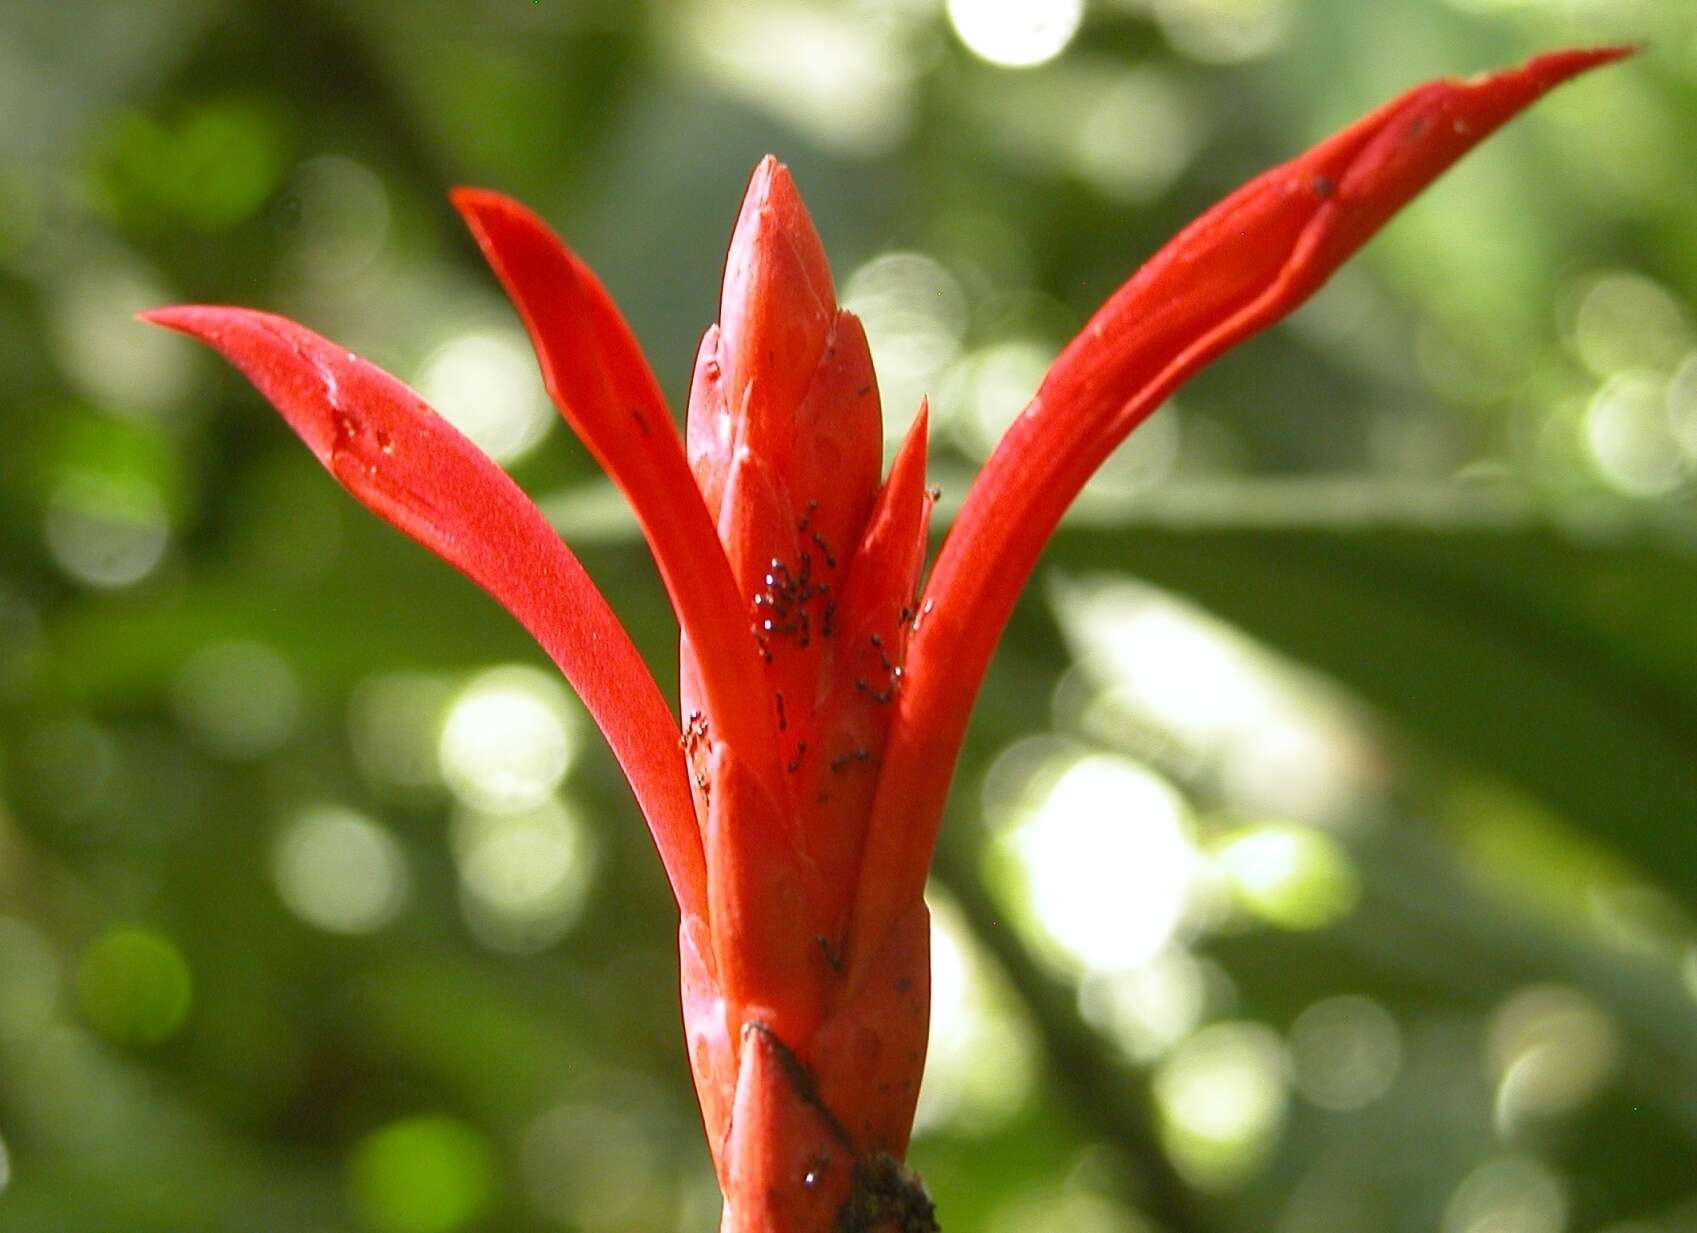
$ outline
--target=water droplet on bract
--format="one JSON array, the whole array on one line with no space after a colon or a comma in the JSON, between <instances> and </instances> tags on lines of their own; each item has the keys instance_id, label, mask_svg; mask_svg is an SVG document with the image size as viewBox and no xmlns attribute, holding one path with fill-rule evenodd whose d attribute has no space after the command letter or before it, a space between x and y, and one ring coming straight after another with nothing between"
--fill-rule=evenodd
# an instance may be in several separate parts
<instances>
[{"instance_id":1,"label":"water droplet on bract","mask_svg":"<svg viewBox=\"0 0 1697 1233\"><path fill-rule=\"evenodd\" d=\"M822 1182L830 1161L828 1156L821 1155L810 1162L804 1175L803 1180L804 1187L811 1189L816 1187Z\"/></svg>"},{"instance_id":2,"label":"water droplet on bract","mask_svg":"<svg viewBox=\"0 0 1697 1233\"><path fill-rule=\"evenodd\" d=\"M375 434L379 448L383 454L392 456L395 451L395 444L392 435L387 432L380 430Z\"/></svg>"}]
</instances>

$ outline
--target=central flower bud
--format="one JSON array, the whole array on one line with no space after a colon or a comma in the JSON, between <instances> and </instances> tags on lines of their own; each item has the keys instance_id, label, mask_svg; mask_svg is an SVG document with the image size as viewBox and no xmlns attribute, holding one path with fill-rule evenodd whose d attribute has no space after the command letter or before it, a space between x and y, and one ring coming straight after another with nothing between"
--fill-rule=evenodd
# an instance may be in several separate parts
<instances>
[{"instance_id":1,"label":"central flower bud","mask_svg":"<svg viewBox=\"0 0 1697 1233\"><path fill-rule=\"evenodd\" d=\"M856 317L838 307L824 250L786 169L768 157L754 174L731 244L718 324L707 331L697 359L688 413L688 458L744 601L761 677L746 684L769 707L776 757L758 757L718 739L687 637L680 654L684 740L707 857L710 919L684 921L685 1010L697 1083L727 1195L788 1195L829 1225L857 1161L904 1151L922 1065L928 1013L927 923L922 903L878 947L889 959L855 987L846 979L849 915L863 871L862 855L893 705L903 685L905 649L915 622L930 503L924 484L926 416L923 407L884 485L879 482L883 434L876 380L864 330ZM765 1125L758 1163L734 1146L755 1135L754 1121ZM773 1142L787 1144L783 1160L770 1158Z\"/></svg>"}]
</instances>

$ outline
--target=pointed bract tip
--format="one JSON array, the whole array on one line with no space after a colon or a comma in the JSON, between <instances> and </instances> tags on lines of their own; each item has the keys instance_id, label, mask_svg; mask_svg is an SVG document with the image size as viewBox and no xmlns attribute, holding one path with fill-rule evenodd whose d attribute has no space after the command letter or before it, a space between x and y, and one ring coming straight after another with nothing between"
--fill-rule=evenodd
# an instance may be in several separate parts
<instances>
[{"instance_id":1,"label":"pointed bract tip","mask_svg":"<svg viewBox=\"0 0 1697 1233\"><path fill-rule=\"evenodd\" d=\"M922 397L919 408L892 462L887 483L890 487L911 489L915 499L923 487L928 454L929 410L928 399Z\"/></svg>"},{"instance_id":2,"label":"pointed bract tip","mask_svg":"<svg viewBox=\"0 0 1697 1233\"><path fill-rule=\"evenodd\" d=\"M256 310L232 306L197 304L166 305L137 312L134 318L143 323L177 332L208 345L232 358L225 344L229 332L259 323L280 321L273 315Z\"/></svg>"},{"instance_id":3,"label":"pointed bract tip","mask_svg":"<svg viewBox=\"0 0 1697 1233\"><path fill-rule=\"evenodd\" d=\"M268 312L239 306L199 304L181 304L144 310L135 314L137 320L184 334L211 346L236 363L237 358L229 342L230 332L257 329L273 334L317 338L296 323Z\"/></svg>"},{"instance_id":4,"label":"pointed bract tip","mask_svg":"<svg viewBox=\"0 0 1697 1233\"><path fill-rule=\"evenodd\" d=\"M1640 43L1627 43L1588 48L1568 49L1540 54L1527 61L1522 71L1552 86L1597 67L1637 55L1645 46Z\"/></svg>"},{"instance_id":5,"label":"pointed bract tip","mask_svg":"<svg viewBox=\"0 0 1697 1233\"><path fill-rule=\"evenodd\" d=\"M170 305L136 312L133 318L143 323L187 333L193 333L195 319L198 312L203 311L202 306L184 305Z\"/></svg>"},{"instance_id":6,"label":"pointed bract tip","mask_svg":"<svg viewBox=\"0 0 1697 1233\"><path fill-rule=\"evenodd\" d=\"M752 174L745 194L744 209L768 204L776 198L796 196L794 183L787 166L771 154L766 154L757 164Z\"/></svg>"},{"instance_id":7,"label":"pointed bract tip","mask_svg":"<svg viewBox=\"0 0 1697 1233\"><path fill-rule=\"evenodd\" d=\"M463 214L475 208L481 200L488 195L489 191L472 186L460 185L449 188L447 196L454 208Z\"/></svg>"},{"instance_id":8,"label":"pointed bract tip","mask_svg":"<svg viewBox=\"0 0 1697 1233\"><path fill-rule=\"evenodd\" d=\"M457 186L449 190L448 197L455 210L468 220L492 213L500 212L525 211L524 207L512 198L493 190L469 186Z\"/></svg>"},{"instance_id":9,"label":"pointed bract tip","mask_svg":"<svg viewBox=\"0 0 1697 1233\"><path fill-rule=\"evenodd\" d=\"M810 214L786 165L768 153L760 162L751 177L739 215L733 238L733 257L739 244L746 249L758 249L782 237L799 265L807 283L822 305L834 306L834 292L828 262Z\"/></svg>"},{"instance_id":10,"label":"pointed bract tip","mask_svg":"<svg viewBox=\"0 0 1697 1233\"><path fill-rule=\"evenodd\" d=\"M743 409L745 396L753 394L746 408L754 437L773 449L788 436L796 409L811 384L837 310L830 271L821 240L786 168L770 156L755 169L732 236L721 293L720 318L725 385L729 405Z\"/></svg>"},{"instance_id":11,"label":"pointed bract tip","mask_svg":"<svg viewBox=\"0 0 1697 1233\"><path fill-rule=\"evenodd\" d=\"M448 194L450 202L487 255L491 230L504 224L527 223L540 226L540 220L526 207L514 199L492 190L463 186L452 188Z\"/></svg>"}]
</instances>

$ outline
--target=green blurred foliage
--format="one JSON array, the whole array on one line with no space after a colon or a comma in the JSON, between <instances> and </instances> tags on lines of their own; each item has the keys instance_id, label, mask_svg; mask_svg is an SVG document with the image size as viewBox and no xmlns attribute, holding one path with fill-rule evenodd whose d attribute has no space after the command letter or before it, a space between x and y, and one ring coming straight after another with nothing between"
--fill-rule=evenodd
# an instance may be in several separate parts
<instances>
[{"instance_id":1,"label":"green blurred foliage","mask_svg":"<svg viewBox=\"0 0 1697 1233\"><path fill-rule=\"evenodd\" d=\"M474 416L573 542L669 688L676 633L634 530L588 459L547 418L514 321L444 200L450 185L478 182L521 195L568 236L620 298L669 390L682 392L746 174L768 149L789 161L874 346L893 429L932 394L945 513L1047 359L1140 259L1217 195L1422 77L1486 69L1556 44L1647 39L1643 55L1557 93L1450 174L1299 315L1196 380L1115 458L1042 568L997 660L961 767L937 872L939 1032L915 1157L950 1229L1669 1233L1697 1225L1697 327L1697 8L1667 0L1092 0L1071 34L1059 0L1011 36L974 0L348 0L24 0L0 11L0 976L0 1232L709 1230L718 1207L678 1039L671 907L631 799L587 722L519 631L464 581L356 509L239 379L129 314L172 300L246 303L291 314L418 384L451 415Z\"/></svg>"}]
</instances>

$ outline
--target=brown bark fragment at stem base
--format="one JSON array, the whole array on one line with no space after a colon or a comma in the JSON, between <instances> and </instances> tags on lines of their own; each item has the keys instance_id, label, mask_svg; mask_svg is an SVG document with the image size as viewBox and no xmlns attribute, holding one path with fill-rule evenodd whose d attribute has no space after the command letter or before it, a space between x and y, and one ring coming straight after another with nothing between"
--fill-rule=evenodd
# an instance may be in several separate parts
<instances>
[{"instance_id":1,"label":"brown bark fragment at stem base","mask_svg":"<svg viewBox=\"0 0 1697 1233\"><path fill-rule=\"evenodd\" d=\"M833 1233L939 1233L934 1206L920 1178L887 1154L876 1153L856 1161L852 1193L839 1212Z\"/></svg>"}]
</instances>

